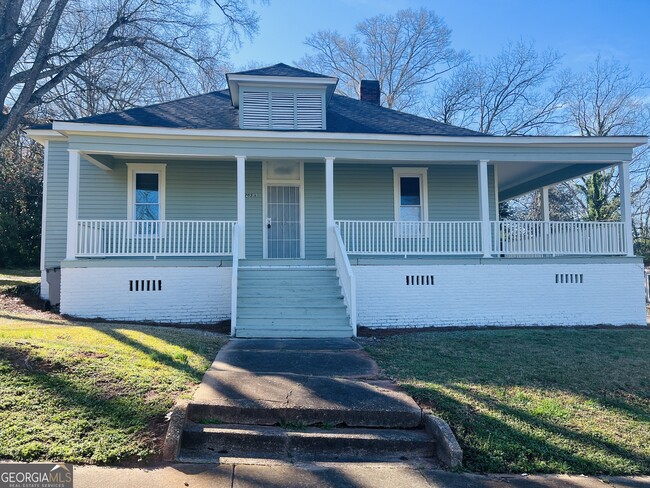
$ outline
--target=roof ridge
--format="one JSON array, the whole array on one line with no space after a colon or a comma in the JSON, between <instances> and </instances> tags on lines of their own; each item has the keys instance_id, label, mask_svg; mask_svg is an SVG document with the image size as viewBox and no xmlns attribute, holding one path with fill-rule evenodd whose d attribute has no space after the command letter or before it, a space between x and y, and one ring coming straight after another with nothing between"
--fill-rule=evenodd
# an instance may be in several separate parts
<instances>
[{"instance_id":1,"label":"roof ridge","mask_svg":"<svg viewBox=\"0 0 650 488\"><path fill-rule=\"evenodd\" d=\"M290 71L293 71L314 77L325 78L333 78L330 76L326 75L280 62L275 64L236 72L227 73L227 76L234 75L240 75L263 76L265 71L271 71L276 68L286 69ZM288 76L286 75L276 75L270 74L267 76Z\"/></svg>"}]
</instances>

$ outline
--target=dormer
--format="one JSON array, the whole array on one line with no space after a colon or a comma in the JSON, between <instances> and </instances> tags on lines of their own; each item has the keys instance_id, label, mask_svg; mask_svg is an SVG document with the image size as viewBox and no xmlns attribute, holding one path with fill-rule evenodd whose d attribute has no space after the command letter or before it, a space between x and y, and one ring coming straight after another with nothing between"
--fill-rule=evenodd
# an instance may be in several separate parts
<instances>
[{"instance_id":1,"label":"dormer","mask_svg":"<svg viewBox=\"0 0 650 488\"><path fill-rule=\"evenodd\" d=\"M233 106L239 109L239 125L241 129L286 130L308 131L326 129L326 108L338 83L338 79L296 68L281 63L269 67L228 74L227 79Z\"/></svg>"}]
</instances>

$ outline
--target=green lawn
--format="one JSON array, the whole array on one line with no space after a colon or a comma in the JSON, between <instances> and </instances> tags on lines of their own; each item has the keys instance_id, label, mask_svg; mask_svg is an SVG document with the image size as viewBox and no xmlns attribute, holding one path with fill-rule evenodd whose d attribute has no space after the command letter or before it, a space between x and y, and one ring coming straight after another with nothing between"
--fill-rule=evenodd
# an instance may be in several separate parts
<instances>
[{"instance_id":1,"label":"green lawn","mask_svg":"<svg viewBox=\"0 0 650 488\"><path fill-rule=\"evenodd\" d=\"M511 329L506 330L478 330L417 333L362 341L371 355L389 376L397 380L418 402L449 422L464 451L464 467L469 470L483 472L552 472L594 474L650 474L650 329Z\"/></svg>"},{"instance_id":2,"label":"green lawn","mask_svg":"<svg viewBox=\"0 0 650 488\"><path fill-rule=\"evenodd\" d=\"M197 330L164 327L97 323L77 324L50 313L22 313L0 308L0 459L29 460L52 460L82 463L110 463L153 458L159 452L166 429L165 417L178 397L189 397L220 348L226 341L225 336ZM0 274L0 287L5 286L4 292L25 283L20 273Z\"/></svg>"},{"instance_id":3,"label":"green lawn","mask_svg":"<svg viewBox=\"0 0 650 488\"><path fill-rule=\"evenodd\" d=\"M0 268L0 293L14 287L24 285L35 285L40 282L40 271L37 269L10 269Z\"/></svg>"}]
</instances>

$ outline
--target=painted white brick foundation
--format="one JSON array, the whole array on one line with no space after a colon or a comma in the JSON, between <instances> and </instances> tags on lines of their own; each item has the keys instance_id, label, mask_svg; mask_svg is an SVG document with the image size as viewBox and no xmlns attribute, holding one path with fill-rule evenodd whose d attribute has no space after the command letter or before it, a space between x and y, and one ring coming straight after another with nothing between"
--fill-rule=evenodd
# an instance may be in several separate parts
<instances>
[{"instance_id":1,"label":"painted white brick foundation","mask_svg":"<svg viewBox=\"0 0 650 488\"><path fill-rule=\"evenodd\" d=\"M643 265L639 262L622 263L570 264L553 263L545 264L524 264L488 263L484 261L479 264L354 266L357 283L357 300L358 322L361 326L380 327L471 326L556 325L560 326L607 324L615 325L646 324L643 276ZM424 285L406 285L406 275L425 276ZM574 282L556 283L556 273L561 281L572 274ZM426 275L434 277L434 285L426 284Z\"/></svg>"},{"instance_id":2,"label":"painted white brick foundation","mask_svg":"<svg viewBox=\"0 0 650 488\"><path fill-rule=\"evenodd\" d=\"M150 321L173 323L213 323L230 318L231 282L231 267L96 267L92 268L62 268L61 299L61 313L84 318L102 318L111 320ZM145 280L145 291L135 290L131 291L131 280ZM154 286L153 281L162 283L161 289L153 291ZM150 280L150 291L146 290L146 280Z\"/></svg>"}]
</instances>

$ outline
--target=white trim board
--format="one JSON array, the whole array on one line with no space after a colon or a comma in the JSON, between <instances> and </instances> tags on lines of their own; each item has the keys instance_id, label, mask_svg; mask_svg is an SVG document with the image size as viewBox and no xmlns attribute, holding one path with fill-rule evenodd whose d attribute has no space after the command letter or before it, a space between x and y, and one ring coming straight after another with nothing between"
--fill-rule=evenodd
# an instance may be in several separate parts
<instances>
[{"instance_id":1,"label":"white trim board","mask_svg":"<svg viewBox=\"0 0 650 488\"><path fill-rule=\"evenodd\" d=\"M174 136L188 139L193 137L204 138L246 140L312 140L351 141L366 142L375 141L405 143L405 142L481 146L559 146L628 147L633 148L647 143L647 136L619 136L597 137L571 136L528 136L524 137L504 136L445 136L386 134L295 131L288 133L284 131L245 130L185 129L103 124L96 124L54 121L52 136L58 133L90 133L94 135L109 134L118 134L128 137L155 136L163 138Z\"/></svg>"},{"instance_id":2,"label":"white trim board","mask_svg":"<svg viewBox=\"0 0 650 488\"><path fill-rule=\"evenodd\" d=\"M127 182L127 220L135 220L134 210L135 196L135 175L138 173L154 173L159 175L159 216L158 220L165 220L166 185L166 164L134 163L127 163L127 169L128 173Z\"/></svg>"},{"instance_id":3,"label":"white trim board","mask_svg":"<svg viewBox=\"0 0 650 488\"><path fill-rule=\"evenodd\" d=\"M428 221L428 202L429 198L428 191L428 174L427 167L393 167L393 177L394 183L393 187L394 193L394 221L400 221L400 198L401 194L400 187L400 179L403 177L418 177L420 180L420 195L422 215L421 216L421 221Z\"/></svg>"}]
</instances>

